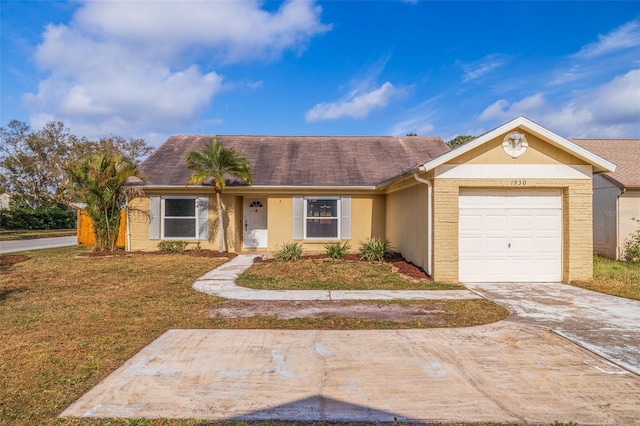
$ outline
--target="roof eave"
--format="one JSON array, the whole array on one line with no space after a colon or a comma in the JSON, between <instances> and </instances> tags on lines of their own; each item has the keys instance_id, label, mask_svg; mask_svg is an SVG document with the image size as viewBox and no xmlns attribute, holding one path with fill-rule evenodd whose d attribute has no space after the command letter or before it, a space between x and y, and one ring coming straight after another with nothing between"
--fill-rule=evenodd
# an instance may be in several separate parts
<instances>
[{"instance_id":1,"label":"roof eave","mask_svg":"<svg viewBox=\"0 0 640 426\"><path fill-rule=\"evenodd\" d=\"M370 191L377 190L378 186L313 186L291 185L248 185L244 186L227 186L226 191L235 191L239 190L245 192L259 190L332 190L363 191ZM140 187L141 189L156 190L194 189L203 188L214 188L210 185L145 185Z\"/></svg>"},{"instance_id":2,"label":"roof eave","mask_svg":"<svg viewBox=\"0 0 640 426\"><path fill-rule=\"evenodd\" d=\"M593 166L595 172L611 172L615 171L616 165L603 158L562 137L535 123L523 116L520 116L496 128L457 148L447 152L436 158L422 165L419 169L423 171L431 170L456 158L474 149L507 132L517 128L521 128L551 144L566 151Z\"/></svg>"}]
</instances>

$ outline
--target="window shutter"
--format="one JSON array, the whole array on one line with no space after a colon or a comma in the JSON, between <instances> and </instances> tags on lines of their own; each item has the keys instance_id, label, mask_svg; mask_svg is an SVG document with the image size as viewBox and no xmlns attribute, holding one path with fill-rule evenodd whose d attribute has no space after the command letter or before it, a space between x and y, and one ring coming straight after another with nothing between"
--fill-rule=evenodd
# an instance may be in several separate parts
<instances>
[{"instance_id":1,"label":"window shutter","mask_svg":"<svg viewBox=\"0 0 640 426\"><path fill-rule=\"evenodd\" d=\"M293 240L303 240L303 223L304 207L303 198L300 196L293 196Z\"/></svg>"},{"instance_id":2,"label":"window shutter","mask_svg":"<svg viewBox=\"0 0 640 426\"><path fill-rule=\"evenodd\" d=\"M149 240L155 240L160 239L160 203L161 199L160 196L150 196L149 199L150 200L149 215L150 220L149 227Z\"/></svg>"},{"instance_id":3,"label":"window shutter","mask_svg":"<svg viewBox=\"0 0 640 426\"><path fill-rule=\"evenodd\" d=\"M341 199L341 230L340 239L347 240L351 239L351 196L343 196Z\"/></svg>"},{"instance_id":4,"label":"window shutter","mask_svg":"<svg viewBox=\"0 0 640 426\"><path fill-rule=\"evenodd\" d=\"M209 197L199 197L196 201L196 208L198 219L198 240L208 240L209 236L209 222L208 218L209 204Z\"/></svg>"}]
</instances>

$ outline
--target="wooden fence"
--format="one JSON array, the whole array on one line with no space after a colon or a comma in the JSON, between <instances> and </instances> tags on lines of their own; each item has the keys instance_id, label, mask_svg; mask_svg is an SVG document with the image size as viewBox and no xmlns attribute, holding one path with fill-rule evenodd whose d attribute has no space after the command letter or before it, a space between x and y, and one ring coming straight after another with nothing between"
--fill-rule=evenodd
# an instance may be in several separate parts
<instances>
[{"instance_id":1,"label":"wooden fence","mask_svg":"<svg viewBox=\"0 0 640 426\"><path fill-rule=\"evenodd\" d=\"M77 244L81 246L93 246L95 243L95 238L92 221L88 214L85 210L79 209L77 216ZM121 209L121 218L117 244L118 247L126 247L126 218L125 211Z\"/></svg>"}]
</instances>

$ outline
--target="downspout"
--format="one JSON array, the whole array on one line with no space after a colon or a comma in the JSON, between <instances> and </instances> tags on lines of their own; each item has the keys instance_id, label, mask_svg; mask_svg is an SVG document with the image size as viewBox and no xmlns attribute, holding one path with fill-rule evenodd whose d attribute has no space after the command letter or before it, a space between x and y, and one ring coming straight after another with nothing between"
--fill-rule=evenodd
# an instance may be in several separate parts
<instances>
[{"instance_id":1,"label":"downspout","mask_svg":"<svg viewBox=\"0 0 640 426\"><path fill-rule=\"evenodd\" d=\"M623 250L622 243L620 240L620 196L626 192L626 188L622 188L621 193L616 196L615 222L616 224L615 238L616 252L616 260L622 260L624 255Z\"/></svg>"},{"instance_id":2,"label":"downspout","mask_svg":"<svg viewBox=\"0 0 640 426\"><path fill-rule=\"evenodd\" d=\"M427 274L433 278L433 211L432 204L433 192L432 183L428 180L419 177L417 171L414 175L415 180L421 183L426 184L428 189L427 196L427 221L428 219L427 228L428 237L427 244Z\"/></svg>"},{"instance_id":3,"label":"downspout","mask_svg":"<svg viewBox=\"0 0 640 426\"><path fill-rule=\"evenodd\" d=\"M131 234L130 230L129 211L129 200L127 195L126 197L125 211L126 239L126 251L131 251Z\"/></svg>"}]
</instances>

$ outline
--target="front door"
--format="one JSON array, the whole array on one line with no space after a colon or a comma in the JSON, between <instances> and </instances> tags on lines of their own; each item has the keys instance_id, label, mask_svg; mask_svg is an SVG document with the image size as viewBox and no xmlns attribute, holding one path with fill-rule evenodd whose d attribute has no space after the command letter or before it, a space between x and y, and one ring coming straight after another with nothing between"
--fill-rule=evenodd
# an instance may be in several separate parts
<instances>
[{"instance_id":1,"label":"front door","mask_svg":"<svg viewBox=\"0 0 640 426\"><path fill-rule=\"evenodd\" d=\"M267 248L267 203L266 199L245 197L243 210L244 214L243 233L244 249L261 248Z\"/></svg>"}]
</instances>

